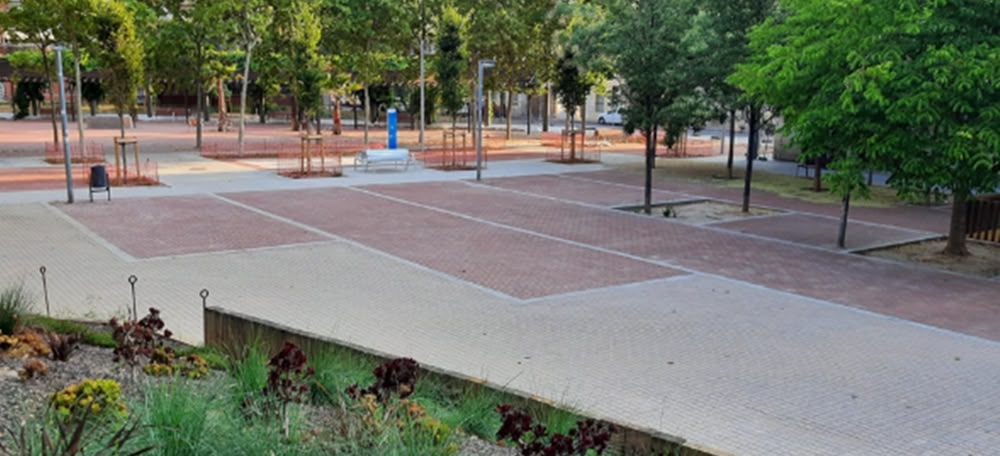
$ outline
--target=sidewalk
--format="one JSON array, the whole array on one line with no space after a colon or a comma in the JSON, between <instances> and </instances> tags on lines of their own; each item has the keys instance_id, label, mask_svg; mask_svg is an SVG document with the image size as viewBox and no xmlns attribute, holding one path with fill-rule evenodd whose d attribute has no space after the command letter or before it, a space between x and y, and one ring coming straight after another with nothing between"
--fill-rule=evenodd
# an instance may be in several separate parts
<instances>
[{"instance_id":1,"label":"sidewalk","mask_svg":"<svg viewBox=\"0 0 1000 456\"><path fill-rule=\"evenodd\" d=\"M634 176L603 170L600 165L565 166L535 161L492 162L481 183L471 182L472 172L406 171L352 172L342 179L290 180L234 163L213 162L180 153L164 179L171 187L118 189L110 202L63 205L64 190L0 193L0 284L21 280L40 297L38 266L46 265L54 314L101 319L122 312L130 302L127 275L137 274L138 306L159 306L169 327L184 340L198 343L202 333L200 289L210 289L209 303L321 336L401 356L527 394L548 398L592 415L683 438L691 444L725 454L756 455L835 455L993 454L1000 445L995 419L1000 411L1000 309L1000 282L970 278L851 255L797 241L744 232L730 225L695 226L613 210L642 196ZM934 231L940 214L880 210L859 216L866 230L858 242L906 239ZM826 206L792 202L762 193L754 197L791 211L774 217L811 229L824 221ZM712 196L712 189L657 182L658 199Z\"/></svg>"}]
</instances>

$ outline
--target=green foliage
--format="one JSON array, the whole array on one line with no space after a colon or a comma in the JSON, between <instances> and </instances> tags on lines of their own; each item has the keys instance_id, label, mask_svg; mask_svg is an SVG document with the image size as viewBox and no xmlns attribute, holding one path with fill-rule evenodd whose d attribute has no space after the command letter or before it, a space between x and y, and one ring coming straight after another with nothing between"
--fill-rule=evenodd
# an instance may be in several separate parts
<instances>
[{"instance_id":1,"label":"green foliage","mask_svg":"<svg viewBox=\"0 0 1000 456\"><path fill-rule=\"evenodd\" d=\"M119 116L135 109L137 89L144 83L144 44L137 38L131 12L119 1L106 0L101 7L100 14L95 18L96 40L96 53L100 62L103 84L107 86L107 93ZM124 138L124 125L120 131Z\"/></svg>"},{"instance_id":2,"label":"green foliage","mask_svg":"<svg viewBox=\"0 0 1000 456\"><path fill-rule=\"evenodd\" d=\"M70 320L64 320L38 315L31 315L25 318L28 323L35 326L39 326L51 332L62 334L82 334L81 342L88 345L109 348L115 348L117 345L109 331L95 331L84 325Z\"/></svg>"},{"instance_id":3,"label":"green foliage","mask_svg":"<svg viewBox=\"0 0 1000 456\"><path fill-rule=\"evenodd\" d=\"M61 419L72 421L81 420L87 415L97 418L106 417L117 419L123 418L127 410L122 394L121 385L113 379L85 379L79 383L70 385L50 397L49 402Z\"/></svg>"},{"instance_id":4,"label":"green foliage","mask_svg":"<svg viewBox=\"0 0 1000 456\"><path fill-rule=\"evenodd\" d=\"M157 444L156 453L165 456L180 456L198 454L205 454L209 420L213 410L220 406L216 396L210 391L204 391L183 380L177 380L152 387L146 389L143 411L143 423L148 426L149 439Z\"/></svg>"},{"instance_id":5,"label":"green foliage","mask_svg":"<svg viewBox=\"0 0 1000 456\"><path fill-rule=\"evenodd\" d=\"M577 113L577 108L583 104L592 86L590 82L584 79L580 69L575 59L572 51L565 51L559 60L556 66L556 75L553 87L568 116L572 118Z\"/></svg>"},{"instance_id":6,"label":"green foliage","mask_svg":"<svg viewBox=\"0 0 1000 456\"><path fill-rule=\"evenodd\" d=\"M442 13L438 26L440 30L438 38L436 60L435 65L437 86L440 93L441 103L446 112L454 118L459 110L465 105L468 95L468 86L464 81L463 77L466 73L467 61L462 35L465 24L465 18L453 7L446 7Z\"/></svg>"},{"instance_id":7,"label":"green foliage","mask_svg":"<svg viewBox=\"0 0 1000 456\"><path fill-rule=\"evenodd\" d=\"M0 292L0 334L13 335L16 329L20 327L27 314L31 310L33 299L22 283L17 285L9 286Z\"/></svg>"},{"instance_id":8,"label":"green foliage","mask_svg":"<svg viewBox=\"0 0 1000 456\"><path fill-rule=\"evenodd\" d=\"M1000 182L1000 86L996 85L1000 44L995 23L985 19L1000 14L1000 3L948 0L917 7L909 3L852 0L832 4L815 0L799 0L782 3L786 14L765 24L751 34L753 57L730 80L760 99L782 107L787 132L812 155L833 152L837 174L831 182L841 193L862 184L859 176L863 163L891 172L890 185L902 194L922 193L942 188L954 195L948 253L965 254L962 201L975 192L992 191Z\"/></svg>"}]
</instances>

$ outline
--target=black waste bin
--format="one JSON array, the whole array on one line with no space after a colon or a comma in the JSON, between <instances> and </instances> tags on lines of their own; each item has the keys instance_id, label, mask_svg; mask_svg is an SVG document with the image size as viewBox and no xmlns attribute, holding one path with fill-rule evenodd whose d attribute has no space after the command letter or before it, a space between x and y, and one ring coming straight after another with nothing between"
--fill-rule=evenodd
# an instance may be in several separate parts
<instances>
[{"instance_id":1,"label":"black waste bin","mask_svg":"<svg viewBox=\"0 0 1000 456\"><path fill-rule=\"evenodd\" d=\"M91 167L89 185L90 201L93 202L93 193L98 192L106 192L108 195L108 199L110 202L110 187L105 165L95 165Z\"/></svg>"}]
</instances>

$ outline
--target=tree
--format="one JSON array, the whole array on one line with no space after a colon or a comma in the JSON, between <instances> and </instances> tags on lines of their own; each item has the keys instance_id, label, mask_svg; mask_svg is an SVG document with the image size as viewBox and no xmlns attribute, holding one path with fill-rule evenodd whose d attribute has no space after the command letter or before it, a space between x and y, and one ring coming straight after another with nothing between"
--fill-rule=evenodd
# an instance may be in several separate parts
<instances>
[{"instance_id":1,"label":"tree","mask_svg":"<svg viewBox=\"0 0 1000 456\"><path fill-rule=\"evenodd\" d=\"M227 13L234 19L230 22L236 27L235 39L244 56L243 65L243 74L241 86L240 119L238 134L238 141L241 155L244 151L245 135L246 101L248 94L249 78L253 53L255 49L262 41L273 19L273 8L264 0L242 0L227 4Z\"/></svg>"},{"instance_id":2,"label":"tree","mask_svg":"<svg viewBox=\"0 0 1000 456\"><path fill-rule=\"evenodd\" d=\"M905 2L849 0L840 5L822 33L814 34L808 53L799 56L798 65L777 66L769 73L784 78L806 78L809 70L823 60L842 68L836 92L831 82L830 91L838 97L833 106L807 106L798 114L832 126L837 119L850 119L858 124L849 131L857 133L858 141L847 145L864 144L864 148L847 148L854 154L835 157L838 162L863 158L892 173L888 183L902 194L939 188L951 194L952 212L945 254L960 256L969 254L965 244L965 202L977 192L992 192L1000 183L1000 92L997 50L1000 46L1000 24L993 19L1000 16L1000 3L974 0L945 0L917 7ZM762 45L776 29L780 36L794 36L823 21L826 5L814 0L797 0L788 3L788 19L782 23L770 23L760 32ZM780 45L761 49L760 59L766 63L773 52L778 58L784 50Z\"/></svg>"},{"instance_id":3,"label":"tree","mask_svg":"<svg viewBox=\"0 0 1000 456\"><path fill-rule=\"evenodd\" d=\"M136 102L137 90L142 84L144 79L144 68L143 43L137 38L131 14L120 0L102 0L100 13L95 19L95 32L98 45L98 58L101 64L102 79L107 86L107 91L119 117L121 138L125 137L124 118L125 110L133 110Z\"/></svg>"},{"instance_id":4,"label":"tree","mask_svg":"<svg viewBox=\"0 0 1000 456\"><path fill-rule=\"evenodd\" d=\"M366 144L369 139L369 124L372 117L369 88L382 82L387 72L404 70L409 63L405 55L409 50L412 34L407 32L408 23L401 2L394 0L369 0L362 2L350 0L326 0L323 16L329 18L324 27L323 39L330 43L323 46L327 49L336 49L335 60L339 69L350 72L353 82L362 87L365 114L364 137Z\"/></svg>"},{"instance_id":5,"label":"tree","mask_svg":"<svg viewBox=\"0 0 1000 456\"><path fill-rule=\"evenodd\" d=\"M566 112L570 138L570 161L575 161L575 141L576 135L574 122L577 108L584 104L587 96L590 92L592 84L584 78L575 60L575 56L572 51L567 50L559 60L556 67L554 86L557 95Z\"/></svg>"},{"instance_id":6,"label":"tree","mask_svg":"<svg viewBox=\"0 0 1000 456\"><path fill-rule=\"evenodd\" d=\"M78 131L79 149L84 151L85 139L82 110L82 98L81 63L86 48L92 44L94 33L94 21L100 9L99 0L53 0L44 10L51 16L55 24L52 33L55 40L69 46L73 53L76 94L76 112Z\"/></svg>"},{"instance_id":7,"label":"tree","mask_svg":"<svg viewBox=\"0 0 1000 456\"><path fill-rule=\"evenodd\" d=\"M146 0L157 12L161 25L157 53L161 65L170 69L170 73L163 75L172 79L177 86L184 88L194 88L196 92L197 113L196 130L196 147L200 150L202 146L203 126L200 114L208 109L205 104L205 89L216 74L212 71L223 54L219 52L220 33L225 31L223 9L224 3L213 0Z\"/></svg>"},{"instance_id":8,"label":"tree","mask_svg":"<svg viewBox=\"0 0 1000 456\"><path fill-rule=\"evenodd\" d=\"M15 57L22 52L12 53L9 57L12 66L25 68L43 75L46 80L50 81L47 85L50 104L50 118L52 126L54 147L59 150L62 144L59 140L59 131L56 120L55 98L51 81L55 78L49 61L48 54L55 42L51 31L56 25L52 15L48 14L48 9L52 7L51 0L24 0L17 6L4 15L0 23L0 28L13 31L12 36L15 40L32 43L38 47L38 59L34 59L34 54Z\"/></svg>"},{"instance_id":9,"label":"tree","mask_svg":"<svg viewBox=\"0 0 1000 456\"><path fill-rule=\"evenodd\" d=\"M468 96L467 85L463 82L462 77L466 72L467 62L462 35L465 20L456 8L448 6L444 9L438 23L439 32L435 65L437 86L440 93L442 106L452 119L452 128L456 127L456 119L458 112L465 104Z\"/></svg>"},{"instance_id":10,"label":"tree","mask_svg":"<svg viewBox=\"0 0 1000 456\"><path fill-rule=\"evenodd\" d=\"M658 127L664 123L669 109L682 96L692 93L694 89L684 66L686 48L682 42L689 25L689 15L680 2L672 0L635 0L616 2L608 16L606 44L608 55L612 56L616 73L623 82L620 88L621 97L627 104L624 110L625 129L629 132L639 130L644 133L646 145L646 159L644 201L644 213L651 214L652 170L654 166Z\"/></svg>"}]
</instances>

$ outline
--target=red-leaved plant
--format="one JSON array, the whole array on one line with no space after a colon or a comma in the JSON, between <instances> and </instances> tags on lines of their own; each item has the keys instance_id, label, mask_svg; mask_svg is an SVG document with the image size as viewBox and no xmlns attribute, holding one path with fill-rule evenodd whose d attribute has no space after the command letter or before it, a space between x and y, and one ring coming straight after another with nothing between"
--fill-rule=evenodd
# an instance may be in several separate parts
<instances>
[{"instance_id":1,"label":"red-leaved plant","mask_svg":"<svg viewBox=\"0 0 1000 456\"><path fill-rule=\"evenodd\" d=\"M386 362L377 367L373 372L376 380L368 388L360 389L357 384L350 386L346 391L353 399L359 399L366 395L373 395L380 402L384 403L394 396L404 400L414 392L419 372L419 365L415 360L408 358L398 358Z\"/></svg>"},{"instance_id":2,"label":"red-leaved plant","mask_svg":"<svg viewBox=\"0 0 1000 456\"><path fill-rule=\"evenodd\" d=\"M314 368L307 365L308 360L304 352L293 343L285 342L283 348L269 360L268 365L269 374L267 384L262 391L264 395L275 399L279 402L281 415L283 420L283 431L287 439L289 435L289 418L287 412L288 404L295 402L303 402L308 397L309 391L308 378L313 376L315 372Z\"/></svg>"},{"instance_id":3,"label":"red-leaved plant","mask_svg":"<svg viewBox=\"0 0 1000 456\"><path fill-rule=\"evenodd\" d=\"M550 436L544 425L536 423L530 415L509 405L501 405L496 409L502 418L502 424L497 434L497 439L503 442L512 443L519 448L522 456L564 456L602 454L607 447L615 428L610 424L591 419L578 421L576 426L565 435L557 433Z\"/></svg>"},{"instance_id":4,"label":"red-leaved plant","mask_svg":"<svg viewBox=\"0 0 1000 456\"><path fill-rule=\"evenodd\" d=\"M130 320L122 321L112 318L109 322L113 329L113 337L117 345L113 352L113 362L123 362L131 368L133 380L135 376L135 369L145 360L149 360L157 349L161 349L172 352L171 348L165 346L164 341L172 337L172 332L164 328L165 324L160 317L160 311L155 308L149 308L149 314L138 321Z\"/></svg>"}]
</instances>

